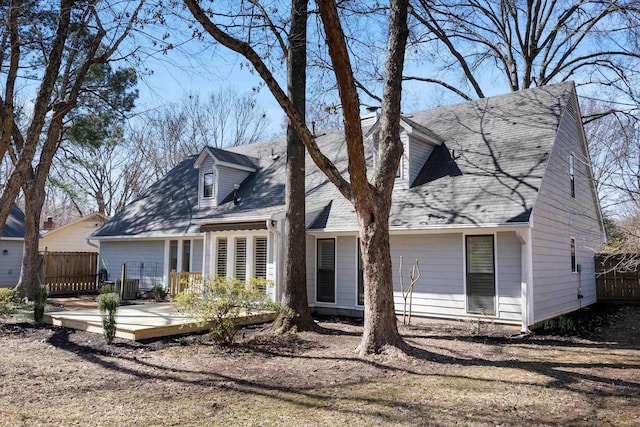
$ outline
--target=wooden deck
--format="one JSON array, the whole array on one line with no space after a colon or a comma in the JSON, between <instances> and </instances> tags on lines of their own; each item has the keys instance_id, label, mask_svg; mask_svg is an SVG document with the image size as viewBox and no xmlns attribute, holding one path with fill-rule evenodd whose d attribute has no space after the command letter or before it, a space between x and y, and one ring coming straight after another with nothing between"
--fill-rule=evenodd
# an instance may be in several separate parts
<instances>
[{"instance_id":1,"label":"wooden deck","mask_svg":"<svg viewBox=\"0 0 640 427\"><path fill-rule=\"evenodd\" d=\"M209 329L210 324L199 325L192 319L176 312L176 308L169 303L159 303L155 304L133 305L119 307L116 318L117 329L116 337L133 340L138 340L197 332ZM44 322L54 325L103 334L102 319L98 309L90 309L45 313ZM277 313L271 312L258 312L238 317L237 322L242 325L257 324L271 321L275 319Z\"/></svg>"}]
</instances>

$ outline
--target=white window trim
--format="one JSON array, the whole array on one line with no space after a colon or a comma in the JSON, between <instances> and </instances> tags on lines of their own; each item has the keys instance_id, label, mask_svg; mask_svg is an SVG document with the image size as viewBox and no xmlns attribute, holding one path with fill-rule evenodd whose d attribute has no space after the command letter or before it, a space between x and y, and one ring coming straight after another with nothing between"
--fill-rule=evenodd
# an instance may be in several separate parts
<instances>
[{"instance_id":1,"label":"white window trim","mask_svg":"<svg viewBox=\"0 0 640 427\"><path fill-rule=\"evenodd\" d=\"M202 177L200 193L202 198L205 200L210 200L215 198L216 194L216 175L217 175L214 170L211 170L211 171L203 173ZM212 184L211 195L209 196L205 196L204 192L205 184L205 180L207 175L211 175L212 177Z\"/></svg>"},{"instance_id":2,"label":"white window trim","mask_svg":"<svg viewBox=\"0 0 640 427\"><path fill-rule=\"evenodd\" d=\"M575 251L574 256L574 265L571 265L571 273L573 274L577 274L578 272L578 253L577 240L574 236L570 236L569 241L570 239L570 260L571 258L571 251L572 245Z\"/></svg>"},{"instance_id":3,"label":"white window trim","mask_svg":"<svg viewBox=\"0 0 640 427\"><path fill-rule=\"evenodd\" d=\"M471 316L480 316L485 318L498 319L500 318L499 290L498 259L498 244L497 233L495 232L486 232L464 233L462 235L462 248L463 258L462 262L463 282L463 294L465 306L465 314ZM488 235L493 235L494 259L494 272L495 294L494 298L495 310L495 314L485 315L474 313L468 311L467 280L466 251L466 236L485 236Z\"/></svg>"},{"instance_id":4,"label":"white window trim","mask_svg":"<svg viewBox=\"0 0 640 427\"><path fill-rule=\"evenodd\" d=\"M575 157L573 153L574 152L570 152L568 158L568 171L570 179L570 184L573 188L570 188L570 197L574 199L576 198L576 189L575 166Z\"/></svg>"},{"instance_id":5,"label":"white window trim","mask_svg":"<svg viewBox=\"0 0 640 427\"><path fill-rule=\"evenodd\" d=\"M314 274L315 278L314 283L314 298L315 304L328 305L332 306L336 306L338 302L337 299L337 289L338 285L337 274L338 271L337 266L338 255L337 244L337 237L324 237L320 238L316 237L314 241ZM318 297L317 291L318 283L318 240L333 240L334 244L334 302L330 302L318 301L317 297Z\"/></svg>"}]
</instances>

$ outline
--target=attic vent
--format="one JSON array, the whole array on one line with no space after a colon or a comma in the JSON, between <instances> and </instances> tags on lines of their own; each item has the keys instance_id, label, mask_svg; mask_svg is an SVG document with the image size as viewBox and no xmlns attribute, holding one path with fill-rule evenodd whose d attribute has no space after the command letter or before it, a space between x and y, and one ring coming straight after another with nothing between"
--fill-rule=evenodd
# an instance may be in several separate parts
<instances>
[{"instance_id":1,"label":"attic vent","mask_svg":"<svg viewBox=\"0 0 640 427\"><path fill-rule=\"evenodd\" d=\"M574 102L574 100L572 97L568 103L566 108L568 113L575 119L577 116L577 107Z\"/></svg>"}]
</instances>

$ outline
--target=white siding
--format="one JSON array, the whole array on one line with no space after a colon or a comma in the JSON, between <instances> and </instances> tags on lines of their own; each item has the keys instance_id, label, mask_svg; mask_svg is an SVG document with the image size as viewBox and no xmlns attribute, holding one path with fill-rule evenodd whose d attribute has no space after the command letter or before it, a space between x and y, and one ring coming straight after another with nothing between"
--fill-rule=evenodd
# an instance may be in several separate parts
<instances>
[{"instance_id":1,"label":"white siding","mask_svg":"<svg viewBox=\"0 0 640 427\"><path fill-rule=\"evenodd\" d=\"M404 303L400 288L399 264L400 256L403 256L403 282L405 291L409 284L410 269L418 259L421 276L414 286L412 312L417 315L466 316L465 301L463 256L463 238L461 234L445 234L447 235L392 236L390 240L393 267L394 297L397 312L402 312Z\"/></svg>"},{"instance_id":2,"label":"white siding","mask_svg":"<svg viewBox=\"0 0 640 427\"><path fill-rule=\"evenodd\" d=\"M497 298L499 318L506 320L514 320L521 321L522 317L521 280L522 282L521 263L521 251L522 245L514 232L497 232L497 281L498 293Z\"/></svg>"},{"instance_id":3,"label":"white siding","mask_svg":"<svg viewBox=\"0 0 640 427\"><path fill-rule=\"evenodd\" d=\"M412 185L434 148L432 145L416 141L410 138L408 146L409 150L408 151L409 166L408 171L408 186Z\"/></svg>"},{"instance_id":4,"label":"white siding","mask_svg":"<svg viewBox=\"0 0 640 427\"><path fill-rule=\"evenodd\" d=\"M451 233L434 235L395 235L390 238L393 267L394 299L398 313L402 313L404 302L400 288L399 265L400 256L403 256L403 281L405 291L409 285L410 270L418 258L421 276L414 286L412 311L414 315L466 318L468 315L465 310L464 256L464 238L462 233ZM356 303L357 281L356 236L336 236L336 258L337 296L335 304L316 302L315 290L316 264L316 236L307 236L307 256L308 296L310 303L317 307L362 310ZM521 319L521 269L520 265L521 245L514 231L497 233L497 289L498 319L518 323Z\"/></svg>"},{"instance_id":5,"label":"white siding","mask_svg":"<svg viewBox=\"0 0 640 427\"><path fill-rule=\"evenodd\" d=\"M215 169L214 164L214 160L211 156L207 155L200 166L199 172L198 191L198 198L200 207L211 207L216 206L218 187L217 182L217 178ZM213 197L208 198L204 198L203 194L204 174L213 172L214 176L213 183L214 181Z\"/></svg>"},{"instance_id":6,"label":"white siding","mask_svg":"<svg viewBox=\"0 0 640 427\"><path fill-rule=\"evenodd\" d=\"M355 307L356 303L357 279L357 261L356 242L357 240L355 236L342 236L336 238L336 304L340 306Z\"/></svg>"},{"instance_id":7,"label":"white siding","mask_svg":"<svg viewBox=\"0 0 640 427\"><path fill-rule=\"evenodd\" d=\"M11 287L16 285L20 276L23 248L23 241L19 240L0 240L0 287ZM4 250L8 251L6 255L2 254Z\"/></svg>"},{"instance_id":8,"label":"white siding","mask_svg":"<svg viewBox=\"0 0 640 427\"><path fill-rule=\"evenodd\" d=\"M39 249L44 252L45 246L48 251L87 252L98 252L99 241L92 241L92 245L87 243L87 239L96 229L102 225L103 220L94 218L85 218L85 219L62 229L58 231L54 230L44 235L39 243Z\"/></svg>"},{"instance_id":9,"label":"white siding","mask_svg":"<svg viewBox=\"0 0 640 427\"><path fill-rule=\"evenodd\" d=\"M218 165L217 170L216 197L218 205L219 204L234 191L236 185L240 184L247 178L250 173L246 171L240 170Z\"/></svg>"},{"instance_id":10,"label":"white siding","mask_svg":"<svg viewBox=\"0 0 640 427\"><path fill-rule=\"evenodd\" d=\"M313 305L316 300L315 288L316 272L316 259L315 261L316 253L316 240L314 236L310 236L308 235L306 239L306 255L307 277L307 295L309 304Z\"/></svg>"},{"instance_id":11,"label":"white siding","mask_svg":"<svg viewBox=\"0 0 640 427\"><path fill-rule=\"evenodd\" d=\"M533 253L533 302L534 323L596 302L593 254L601 249L602 237L596 204L588 175L588 161L580 140L579 127L571 112L565 111L561 119L557 137L533 212L533 220L534 226L532 231ZM571 272L570 242L571 237L575 237L577 246L576 261L582 268L581 274ZM575 159L575 199L570 196L569 162L569 154L573 154ZM578 299L579 287L585 298Z\"/></svg>"},{"instance_id":12,"label":"white siding","mask_svg":"<svg viewBox=\"0 0 640 427\"><path fill-rule=\"evenodd\" d=\"M140 288L150 288L158 283L168 284L165 276L164 253L165 243L162 239L152 241L105 241L101 242L99 261L100 268L105 268L108 272L109 280L114 281L121 278L121 269L123 263L127 263L127 278L141 278Z\"/></svg>"}]
</instances>

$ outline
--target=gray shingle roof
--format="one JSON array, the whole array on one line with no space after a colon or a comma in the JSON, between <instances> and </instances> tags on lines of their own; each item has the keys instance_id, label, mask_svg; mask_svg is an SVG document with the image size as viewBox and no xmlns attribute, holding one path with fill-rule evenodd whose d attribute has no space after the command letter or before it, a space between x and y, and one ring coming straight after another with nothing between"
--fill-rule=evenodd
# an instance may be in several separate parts
<instances>
[{"instance_id":1,"label":"gray shingle roof","mask_svg":"<svg viewBox=\"0 0 640 427\"><path fill-rule=\"evenodd\" d=\"M207 147L216 158L218 160L222 162L230 163L251 168L256 168L257 166L255 162L256 159L248 156L222 149L211 147Z\"/></svg>"},{"instance_id":2,"label":"gray shingle roof","mask_svg":"<svg viewBox=\"0 0 640 427\"><path fill-rule=\"evenodd\" d=\"M18 206L14 204L11 209L8 217L5 224L0 233L0 237L5 238L24 238L25 232L25 227L24 223L25 219L24 213L22 211Z\"/></svg>"},{"instance_id":3,"label":"gray shingle roof","mask_svg":"<svg viewBox=\"0 0 640 427\"><path fill-rule=\"evenodd\" d=\"M408 229L455 224L460 225L501 224L527 221L536 198L553 144L560 116L573 88L571 82L420 112L407 116L408 121L427 129L444 142L427 161L411 187L396 185L390 220L391 227ZM281 139L265 143L229 148L221 151L252 159L257 169L242 184L235 202L230 198L215 208L197 209L198 172L192 167L195 156L184 161L159 182L150 188L146 196L128 206L97 232L95 236L140 235L147 233L172 233L195 232L199 227L193 222L267 218L284 210L286 142ZM338 230L356 230L354 209L307 157L306 183L308 205L328 205L309 228L315 229ZM317 143L346 175L347 165L345 141L342 132L334 129L317 137Z\"/></svg>"}]
</instances>

